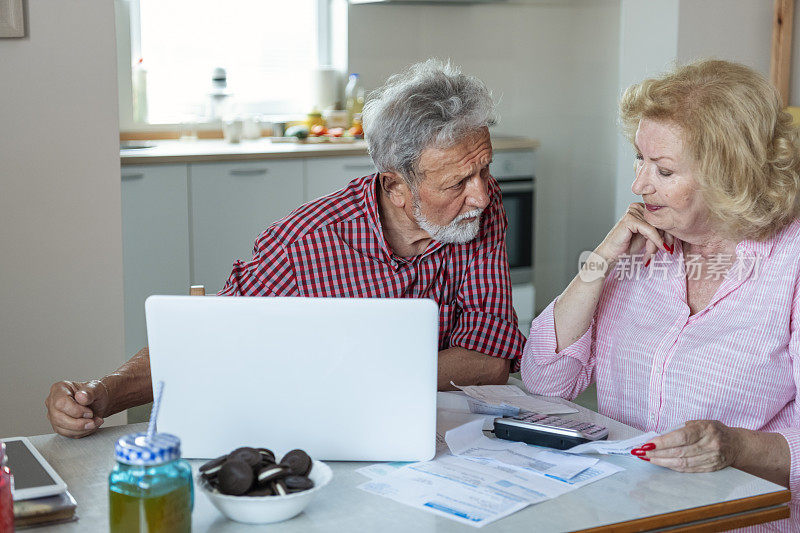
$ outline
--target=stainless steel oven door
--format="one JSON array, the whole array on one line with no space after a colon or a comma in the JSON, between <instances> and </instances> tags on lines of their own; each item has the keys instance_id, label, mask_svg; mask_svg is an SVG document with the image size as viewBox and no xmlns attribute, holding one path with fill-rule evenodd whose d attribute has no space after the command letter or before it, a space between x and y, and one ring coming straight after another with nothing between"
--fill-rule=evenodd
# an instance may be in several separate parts
<instances>
[{"instance_id":1,"label":"stainless steel oven door","mask_svg":"<svg viewBox=\"0 0 800 533\"><path fill-rule=\"evenodd\" d=\"M534 220L535 182L533 176L514 178L498 178L503 203L508 220L506 243L512 284L532 283L533 279L534 251Z\"/></svg>"}]
</instances>

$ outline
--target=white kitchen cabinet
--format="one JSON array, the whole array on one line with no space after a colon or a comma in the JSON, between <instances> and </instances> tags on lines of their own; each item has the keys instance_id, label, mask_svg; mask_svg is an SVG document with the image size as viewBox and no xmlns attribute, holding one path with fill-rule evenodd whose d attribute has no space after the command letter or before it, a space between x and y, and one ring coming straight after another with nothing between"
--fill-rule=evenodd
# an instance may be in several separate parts
<instances>
[{"instance_id":1,"label":"white kitchen cabinet","mask_svg":"<svg viewBox=\"0 0 800 533\"><path fill-rule=\"evenodd\" d=\"M144 307L145 299L152 294L188 294L190 279L187 168L185 164L168 165L136 166L123 167L121 186L125 330L125 356L130 356L147 344Z\"/></svg>"},{"instance_id":2,"label":"white kitchen cabinet","mask_svg":"<svg viewBox=\"0 0 800 533\"><path fill-rule=\"evenodd\" d=\"M189 164L189 170L192 283L204 285L207 293L213 294L222 288L230 273L234 261L238 259L247 260L251 259L254 242L258 235L272 223L281 218L303 203L303 160L293 160L253 161Z\"/></svg>"},{"instance_id":3,"label":"white kitchen cabinet","mask_svg":"<svg viewBox=\"0 0 800 533\"><path fill-rule=\"evenodd\" d=\"M344 187L353 179L374 173L376 170L369 156L349 156L347 157L332 157L308 158L304 160L305 170L305 201L307 202L329 194Z\"/></svg>"}]
</instances>

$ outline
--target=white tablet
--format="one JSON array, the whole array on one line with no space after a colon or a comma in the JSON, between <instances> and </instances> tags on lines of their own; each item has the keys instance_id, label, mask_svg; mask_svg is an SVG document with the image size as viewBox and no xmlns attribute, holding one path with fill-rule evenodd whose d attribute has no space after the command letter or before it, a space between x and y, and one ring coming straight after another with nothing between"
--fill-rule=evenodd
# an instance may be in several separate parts
<instances>
[{"instance_id":1,"label":"white tablet","mask_svg":"<svg viewBox=\"0 0 800 533\"><path fill-rule=\"evenodd\" d=\"M0 439L6 446L7 465L14 479L12 493L14 501L26 500L59 494L65 492L68 487L56 472L26 437L12 437L14 438Z\"/></svg>"}]
</instances>

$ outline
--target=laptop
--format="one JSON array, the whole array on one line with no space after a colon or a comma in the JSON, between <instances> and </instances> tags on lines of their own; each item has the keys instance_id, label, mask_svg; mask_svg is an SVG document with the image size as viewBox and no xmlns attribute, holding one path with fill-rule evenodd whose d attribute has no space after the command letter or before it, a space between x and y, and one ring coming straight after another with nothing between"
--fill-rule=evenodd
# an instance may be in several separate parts
<instances>
[{"instance_id":1,"label":"laptop","mask_svg":"<svg viewBox=\"0 0 800 533\"><path fill-rule=\"evenodd\" d=\"M152 382L165 381L157 429L180 437L184 458L215 458L242 446L271 448L279 458L290 449L303 448L313 459L359 461L415 461L431 459L435 455L438 342L438 306L430 299L405 299L151 296L145 302Z\"/></svg>"}]
</instances>

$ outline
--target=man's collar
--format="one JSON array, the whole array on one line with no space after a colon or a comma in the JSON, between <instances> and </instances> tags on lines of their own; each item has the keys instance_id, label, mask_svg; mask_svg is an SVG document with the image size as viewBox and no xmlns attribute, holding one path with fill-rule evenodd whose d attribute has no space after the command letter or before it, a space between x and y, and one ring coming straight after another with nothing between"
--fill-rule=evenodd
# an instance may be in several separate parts
<instances>
[{"instance_id":1,"label":"man's collar","mask_svg":"<svg viewBox=\"0 0 800 533\"><path fill-rule=\"evenodd\" d=\"M436 240L431 240L423 253L412 258L403 258L395 255L387 242L381 222L379 198L378 197L380 184L379 177L379 173L375 173L365 184L365 188L363 192L363 199L368 222L370 226L378 238L379 246L390 261L398 260L402 262L411 262L415 259L423 257L436 251L446 245Z\"/></svg>"},{"instance_id":2,"label":"man's collar","mask_svg":"<svg viewBox=\"0 0 800 533\"><path fill-rule=\"evenodd\" d=\"M377 189L379 185L379 173L375 173L365 182L365 186L362 192L363 196L362 200L368 223L370 227L378 238L379 247L390 260L392 255L391 249L386 241L380 218L380 212L377 194Z\"/></svg>"}]
</instances>

